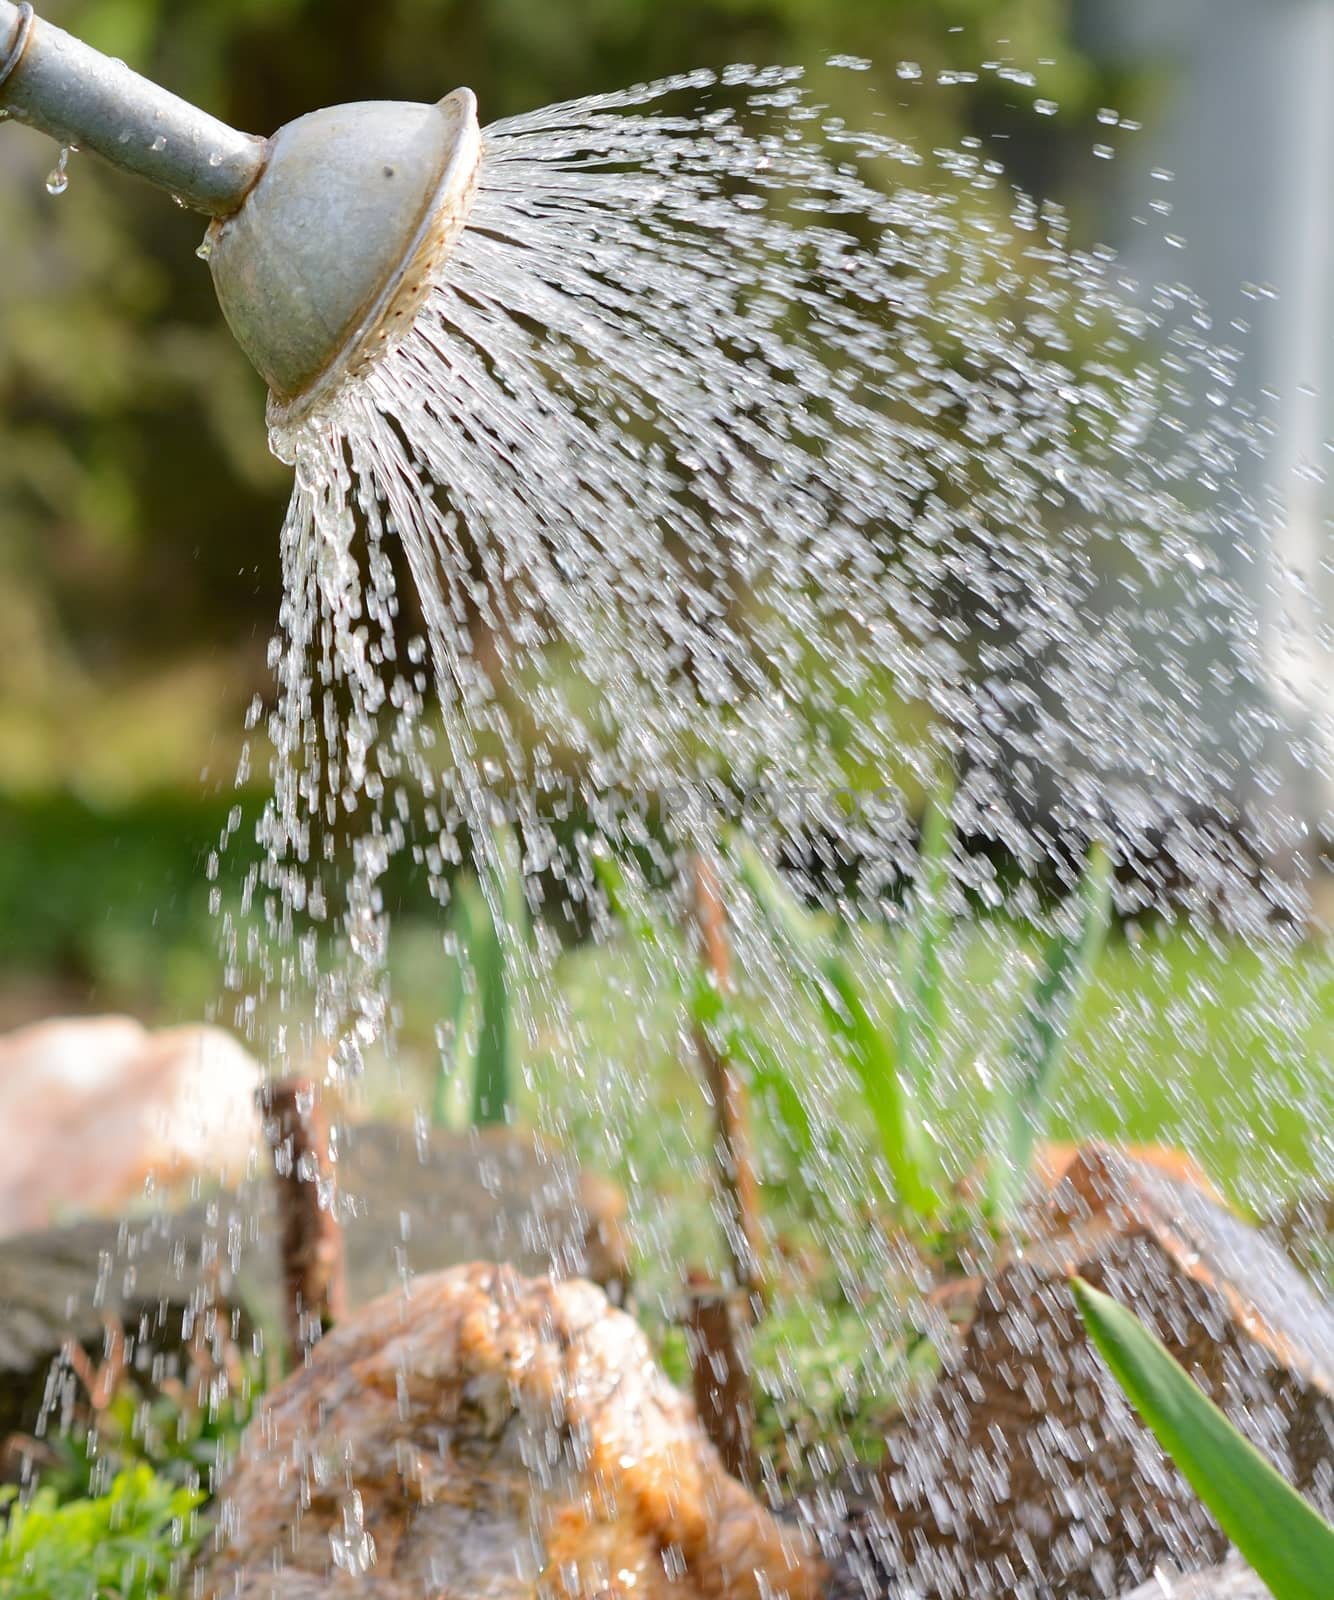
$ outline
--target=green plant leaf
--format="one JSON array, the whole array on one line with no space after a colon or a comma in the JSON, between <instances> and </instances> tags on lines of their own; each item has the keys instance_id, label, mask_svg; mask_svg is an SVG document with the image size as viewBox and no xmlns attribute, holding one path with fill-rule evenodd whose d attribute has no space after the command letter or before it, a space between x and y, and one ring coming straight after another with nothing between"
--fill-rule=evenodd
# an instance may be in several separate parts
<instances>
[{"instance_id":1,"label":"green plant leaf","mask_svg":"<svg viewBox=\"0 0 1334 1600\"><path fill-rule=\"evenodd\" d=\"M1009 1219L1021 1198L1037 1141L1049 1115L1051 1092L1077 1010L1105 940L1110 919L1113 876L1110 854L1102 843L1093 844L1078 891L1078 923L1075 931L1054 936L1047 949L1042 969L1029 994L1008 1050L1009 1064L1001 1144L992 1161L990 1175L991 1205L996 1218Z\"/></svg>"},{"instance_id":2,"label":"green plant leaf","mask_svg":"<svg viewBox=\"0 0 1334 1600\"><path fill-rule=\"evenodd\" d=\"M481 1126L505 1121L513 1085L513 1061L516 1039L514 991L524 969L527 940L527 912L518 840L511 826L496 826L486 867L488 892L478 896L469 911L478 1011L478 1035L473 1084L473 1122Z\"/></svg>"},{"instance_id":3,"label":"green plant leaf","mask_svg":"<svg viewBox=\"0 0 1334 1600\"><path fill-rule=\"evenodd\" d=\"M170 1590L175 1570L187 1559L199 1539L192 1513L205 1497L198 1490L173 1483L142 1463L116 1474L104 1495L61 1502L51 1487L40 1487L26 1504L7 1496L7 1520L0 1534L0 1600L83 1600L89 1596L116 1596L120 1600L158 1600Z\"/></svg>"},{"instance_id":4,"label":"green plant leaf","mask_svg":"<svg viewBox=\"0 0 1334 1600\"><path fill-rule=\"evenodd\" d=\"M455 898L450 921L457 952L454 979L449 991L445 1011L449 1029L447 1053L442 1053L432 1104L432 1125L438 1128L454 1127L467 1114L459 1099L463 1086L475 1079L475 1064L470 1044L476 1021L476 993L470 970L473 914L468 905L468 899L482 900L474 884L461 879L455 886Z\"/></svg>"},{"instance_id":5,"label":"green plant leaf","mask_svg":"<svg viewBox=\"0 0 1334 1600\"><path fill-rule=\"evenodd\" d=\"M928 1176L928 1136L918 1116L910 1085L899 1069L891 1043L881 1029L846 952L836 945L813 914L806 910L748 840L734 838L733 847L743 882L754 896L771 928L786 943L797 972L817 1000L828 1034L857 1077L875 1123L879 1145L892 1181L896 1203L922 1220L934 1215L939 1203Z\"/></svg>"},{"instance_id":6,"label":"green plant leaf","mask_svg":"<svg viewBox=\"0 0 1334 1600\"><path fill-rule=\"evenodd\" d=\"M1077 1277L1070 1282L1074 1298L1093 1343L1149 1428L1229 1537L1278 1600L1329 1600L1334 1584L1334 1529L1286 1482L1201 1391L1158 1340L1130 1311Z\"/></svg>"},{"instance_id":7,"label":"green plant leaf","mask_svg":"<svg viewBox=\"0 0 1334 1600\"><path fill-rule=\"evenodd\" d=\"M779 1055L754 1029L738 1019L731 1019L727 1026L726 1052L730 1058L745 1063L755 1090L770 1101L782 1126L789 1148L799 1156L808 1155L814 1150L814 1130L803 1100Z\"/></svg>"},{"instance_id":8,"label":"green plant leaf","mask_svg":"<svg viewBox=\"0 0 1334 1600\"><path fill-rule=\"evenodd\" d=\"M862 986L843 950L835 950L826 957L820 993L821 1007L829 1029L858 1078L876 1125L880 1146L900 1204L923 1221L935 1215L940 1202L928 1178L927 1135L917 1113L910 1086L898 1066L888 1039L877 1023Z\"/></svg>"},{"instance_id":9,"label":"green plant leaf","mask_svg":"<svg viewBox=\"0 0 1334 1600\"><path fill-rule=\"evenodd\" d=\"M899 1011L896 1030L897 1058L900 1071L914 1084L919 1096L926 1096L934 1078L944 1006L940 950L949 921L947 903L952 834L950 817L953 797L952 786L945 785L937 792L924 815L918 867L913 886L912 917L906 936L905 1000Z\"/></svg>"},{"instance_id":10,"label":"green plant leaf","mask_svg":"<svg viewBox=\"0 0 1334 1600\"><path fill-rule=\"evenodd\" d=\"M819 918L803 906L751 841L735 830L727 839L729 852L735 860L741 880L755 899L771 928L781 936L795 955L808 965L820 963L828 948L829 938Z\"/></svg>"},{"instance_id":11,"label":"green plant leaf","mask_svg":"<svg viewBox=\"0 0 1334 1600\"><path fill-rule=\"evenodd\" d=\"M593 875L606 898L608 907L633 938L648 950L657 949L663 942L663 930L646 909L643 896L637 885L632 887L621 861L604 840L599 839L590 854Z\"/></svg>"}]
</instances>

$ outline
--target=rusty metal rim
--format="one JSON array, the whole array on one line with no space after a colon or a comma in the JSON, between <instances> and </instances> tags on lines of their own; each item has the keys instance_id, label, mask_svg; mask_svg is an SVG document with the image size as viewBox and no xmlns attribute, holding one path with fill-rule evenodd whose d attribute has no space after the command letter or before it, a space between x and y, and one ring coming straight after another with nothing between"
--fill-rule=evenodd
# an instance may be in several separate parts
<instances>
[{"instance_id":1,"label":"rusty metal rim","mask_svg":"<svg viewBox=\"0 0 1334 1600\"><path fill-rule=\"evenodd\" d=\"M330 400L350 380L368 368L399 323L409 323L425 299L438 266L466 222L476 188L481 156L481 136L466 137L476 126L476 100L469 89L454 90L442 104L458 99L461 125L445 167L420 224L401 261L358 326L315 379L305 389L285 401L271 394L268 419L271 428L285 429L299 423ZM461 170L465 156L471 159L471 170Z\"/></svg>"}]
</instances>

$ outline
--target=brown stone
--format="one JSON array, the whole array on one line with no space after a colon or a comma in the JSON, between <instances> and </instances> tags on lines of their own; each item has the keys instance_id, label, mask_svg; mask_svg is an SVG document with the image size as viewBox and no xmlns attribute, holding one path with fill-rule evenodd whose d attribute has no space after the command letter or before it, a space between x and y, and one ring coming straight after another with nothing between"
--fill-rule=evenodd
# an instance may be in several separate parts
<instances>
[{"instance_id":1,"label":"brown stone","mask_svg":"<svg viewBox=\"0 0 1334 1600\"><path fill-rule=\"evenodd\" d=\"M659 1372L638 1326L586 1281L525 1280L508 1269L476 1264L418 1279L409 1294L385 1295L318 1342L306 1367L273 1392L243 1441L237 1466L224 1487L218 1547L200 1564L204 1595L255 1600L354 1595L387 1600L781 1600L816 1600L825 1571L796 1531L783 1525L726 1473L698 1426L691 1403Z\"/></svg>"},{"instance_id":2,"label":"brown stone","mask_svg":"<svg viewBox=\"0 0 1334 1600\"><path fill-rule=\"evenodd\" d=\"M1224 1540L1207 1513L1143 1427L1087 1342L1069 1294L1068 1277L1076 1272L1137 1311L1203 1387L1287 1476L1320 1502L1334 1490L1334 1314L1276 1246L1194 1185L1150 1164L1096 1146L1080 1152L1038 1216L1033 1242L983 1287L971 1325L936 1389L893 1438L883 1478L885 1516L909 1574L923 1594L941 1600L996 1593L1018 1600L1114 1596L1151 1577L1157 1563L1193 1571L1223 1556Z\"/></svg>"},{"instance_id":3,"label":"brown stone","mask_svg":"<svg viewBox=\"0 0 1334 1600\"><path fill-rule=\"evenodd\" d=\"M191 1025L150 1032L128 1016L51 1019L0 1036L0 1137L7 1156L0 1174L0 1237L47 1227L73 1213L110 1214L142 1201L146 1183L171 1184L201 1173L214 1183L222 1176L239 1177L244 1171L260 1127L253 1098L262 1078L258 1064L232 1037L217 1028Z\"/></svg>"},{"instance_id":4,"label":"brown stone","mask_svg":"<svg viewBox=\"0 0 1334 1600\"><path fill-rule=\"evenodd\" d=\"M1129 1145L1120 1147L1122 1154L1137 1164L1154 1169L1166 1176L1191 1185L1222 1205L1223 1198L1197 1160L1187 1152L1173 1146L1151 1145ZM1037 1148L1034 1163L1034 1176L1043 1190L1052 1192L1095 1147L1068 1142L1044 1141Z\"/></svg>"},{"instance_id":5,"label":"brown stone","mask_svg":"<svg viewBox=\"0 0 1334 1600\"><path fill-rule=\"evenodd\" d=\"M1272 1593L1259 1577L1235 1557L1218 1566L1189 1576L1165 1572L1125 1596L1121 1600L1272 1600Z\"/></svg>"}]
</instances>

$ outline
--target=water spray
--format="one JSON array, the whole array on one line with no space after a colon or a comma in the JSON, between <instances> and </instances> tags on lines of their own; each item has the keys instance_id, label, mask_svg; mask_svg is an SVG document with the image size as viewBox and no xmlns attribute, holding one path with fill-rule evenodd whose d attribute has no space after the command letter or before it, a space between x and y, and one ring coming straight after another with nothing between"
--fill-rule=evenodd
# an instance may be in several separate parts
<instances>
[{"instance_id":1,"label":"water spray","mask_svg":"<svg viewBox=\"0 0 1334 1600\"><path fill-rule=\"evenodd\" d=\"M416 314L437 267L465 222L475 186L481 143L473 92L459 88L436 104L378 101L332 106L294 120L266 139L239 132L33 14L32 5L0 0L0 112L150 182L211 219L204 248L223 315L239 343L287 414L302 414L360 369Z\"/></svg>"}]
</instances>

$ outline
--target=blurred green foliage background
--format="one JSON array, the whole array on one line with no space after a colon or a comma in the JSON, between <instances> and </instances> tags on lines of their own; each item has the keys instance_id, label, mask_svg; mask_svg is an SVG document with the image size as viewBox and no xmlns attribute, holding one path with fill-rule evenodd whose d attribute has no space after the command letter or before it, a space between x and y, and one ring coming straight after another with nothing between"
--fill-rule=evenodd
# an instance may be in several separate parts
<instances>
[{"instance_id":1,"label":"blurred green foliage background","mask_svg":"<svg viewBox=\"0 0 1334 1600\"><path fill-rule=\"evenodd\" d=\"M87 157L72 159L69 192L54 200L43 185L57 152L28 129L0 128L0 1025L45 1005L30 979L51 977L72 1003L109 1004L168 983L168 967L150 954L174 949L202 903L201 861L230 805L245 704L270 686L264 655L278 608L277 539L288 475L266 452L263 388L223 328L197 248L203 222ZM460 82L475 87L486 119L696 66L743 61L807 64L821 93L836 99L850 76L821 70L833 52L868 57L875 89L892 104L900 59L923 67L912 116L918 141L952 142L965 132L1003 133L1006 163L1025 186L1087 205L1089 136L1100 104L1141 112L1152 77L1114 78L1083 53L1070 0L508 0L47 0L42 13L241 127L263 133L314 107L358 97L434 98ZM1059 118L1034 117L1031 96L986 73L973 87L935 88L936 73L1000 58L1042 71L1042 92L1061 103Z\"/></svg>"}]
</instances>

